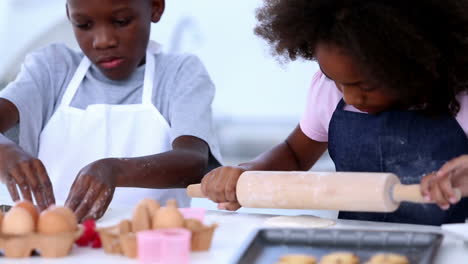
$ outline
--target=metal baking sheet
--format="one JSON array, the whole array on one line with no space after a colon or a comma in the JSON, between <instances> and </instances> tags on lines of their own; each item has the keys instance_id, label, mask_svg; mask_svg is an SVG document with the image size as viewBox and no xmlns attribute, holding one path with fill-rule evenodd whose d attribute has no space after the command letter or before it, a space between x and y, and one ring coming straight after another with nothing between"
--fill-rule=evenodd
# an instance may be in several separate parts
<instances>
[{"instance_id":1,"label":"metal baking sheet","mask_svg":"<svg viewBox=\"0 0 468 264\"><path fill-rule=\"evenodd\" d=\"M365 263L374 255L380 253L394 253L406 256L410 261L411 264L432 264L435 256L443 239L443 235L438 233L432 233L397 231L378 231L358 230L336 229L307 229L276 228L272 229L260 229L255 232L244 248L241 249L239 254L232 263L239 264L273 264L277 263L280 257L287 254L304 254L313 256L319 260L323 256L335 252L352 252L360 258L361 263Z\"/></svg>"},{"instance_id":2,"label":"metal baking sheet","mask_svg":"<svg viewBox=\"0 0 468 264\"><path fill-rule=\"evenodd\" d=\"M0 205L0 210L3 214L4 213L8 212L11 208L13 206L9 205L5 205L4 204Z\"/></svg>"}]
</instances>

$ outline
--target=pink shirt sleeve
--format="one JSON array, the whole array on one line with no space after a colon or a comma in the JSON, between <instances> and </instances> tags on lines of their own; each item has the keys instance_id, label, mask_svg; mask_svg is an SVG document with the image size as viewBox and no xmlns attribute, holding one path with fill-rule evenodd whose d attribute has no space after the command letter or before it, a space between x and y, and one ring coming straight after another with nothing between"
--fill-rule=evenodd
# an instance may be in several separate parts
<instances>
[{"instance_id":1,"label":"pink shirt sleeve","mask_svg":"<svg viewBox=\"0 0 468 264\"><path fill-rule=\"evenodd\" d=\"M334 82L330 80L319 70L314 76L308 94L305 112L304 113L300 121L300 127L303 133L311 139L320 142L328 142L328 129L331 118L342 96L341 92L337 88Z\"/></svg>"}]
</instances>

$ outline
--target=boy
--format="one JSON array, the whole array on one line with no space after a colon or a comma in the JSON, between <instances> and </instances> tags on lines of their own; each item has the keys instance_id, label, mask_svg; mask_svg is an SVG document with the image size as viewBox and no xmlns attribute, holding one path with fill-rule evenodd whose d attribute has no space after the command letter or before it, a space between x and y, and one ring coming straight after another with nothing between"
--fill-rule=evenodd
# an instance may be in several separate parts
<instances>
[{"instance_id":1,"label":"boy","mask_svg":"<svg viewBox=\"0 0 468 264\"><path fill-rule=\"evenodd\" d=\"M189 199L182 188L191 183L199 182L206 170L219 164L220 157L212 130L211 103L214 96L214 87L201 62L194 56L161 54L158 44L149 41L151 23L159 21L164 11L165 0L67 0L66 11L82 53L73 51L62 45L52 45L27 57L19 76L0 93L0 132L4 132L20 122L20 141L19 146L1 136L0 141L0 169L13 200L19 199L18 187L24 199L32 200L33 195L41 210L58 200L66 200L65 204L75 211L78 219L100 218L112 201L115 206L132 206L145 197L156 199L163 203L170 198L176 198L181 206L189 206Z\"/></svg>"}]
</instances>

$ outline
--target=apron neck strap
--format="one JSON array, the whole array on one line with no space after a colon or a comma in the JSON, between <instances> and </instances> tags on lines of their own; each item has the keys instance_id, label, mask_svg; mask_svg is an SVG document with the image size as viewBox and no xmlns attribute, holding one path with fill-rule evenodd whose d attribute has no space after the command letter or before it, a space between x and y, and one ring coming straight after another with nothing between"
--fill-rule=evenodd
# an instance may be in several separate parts
<instances>
[{"instance_id":1,"label":"apron neck strap","mask_svg":"<svg viewBox=\"0 0 468 264\"><path fill-rule=\"evenodd\" d=\"M157 54L161 52L161 48L160 44L150 40L147 47L146 56L144 79L142 97L142 104L152 105L152 95L154 86L155 70L155 58L154 54Z\"/></svg>"},{"instance_id":2,"label":"apron neck strap","mask_svg":"<svg viewBox=\"0 0 468 264\"><path fill-rule=\"evenodd\" d=\"M161 46L159 43L149 40L148 46L145 59L146 59L143 87L142 98L142 104L152 104L152 96L154 84L155 70L155 60L154 55L161 52ZM60 104L60 106L69 106L88 70L91 65L91 61L85 56L84 56L79 65L66 89Z\"/></svg>"},{"instance_id":3,"label":"apron neck strap","mask_svg":"<svg viewBox=\"0 0 468 264\"><path fill-rule=\"evenodd\" d=\"M80 84L89 68L91 64L91 61L85 56L84 56L79 65L66 89L62 99L61 102L61 106L69 106Z\"/></svg>"}]
</instances>

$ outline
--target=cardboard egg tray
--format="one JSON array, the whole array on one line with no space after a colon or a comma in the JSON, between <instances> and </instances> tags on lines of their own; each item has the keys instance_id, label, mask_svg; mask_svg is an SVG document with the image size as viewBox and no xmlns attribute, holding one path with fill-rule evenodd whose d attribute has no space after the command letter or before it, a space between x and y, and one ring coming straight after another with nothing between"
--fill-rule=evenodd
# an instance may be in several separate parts
<instances>
[{"instance_id":1,"label":"cardboard egg tray","mask_svg":"<svg viewBox=\"0 0 468 264\"><path fill-rule=\"evenodd\" d=\"M123 220L117 225L105 228L101 228L97 230L99 234L105 252L111 254L117 254L124 255L130 258L137 258L137 244L136 233L131 231L131 221L127 220ZM209 226L201 224L203 223L194 219L184 219L184 228L191 231L191 251L206 251L210 248L215 229L217 228L217 224L213 224Z\"/></svg>"},{"instance_id":2,"label":"cardboard egg tray","mask_svg":"<svg viewBox=\"0 0 468 264\"><path fill-rule=\"evenodd\" d=\"M84 230L80 225L77 230L73 232L62 233L51 235L36 233L21 235L14 235L0 234L0 250L3 251L3 255L8 258L21 258L30 257L34 250L38 252L42 257L49 258L56 258L68 256L74 244L75 240L79 238Z\"/></svg>"}]
</instances>

